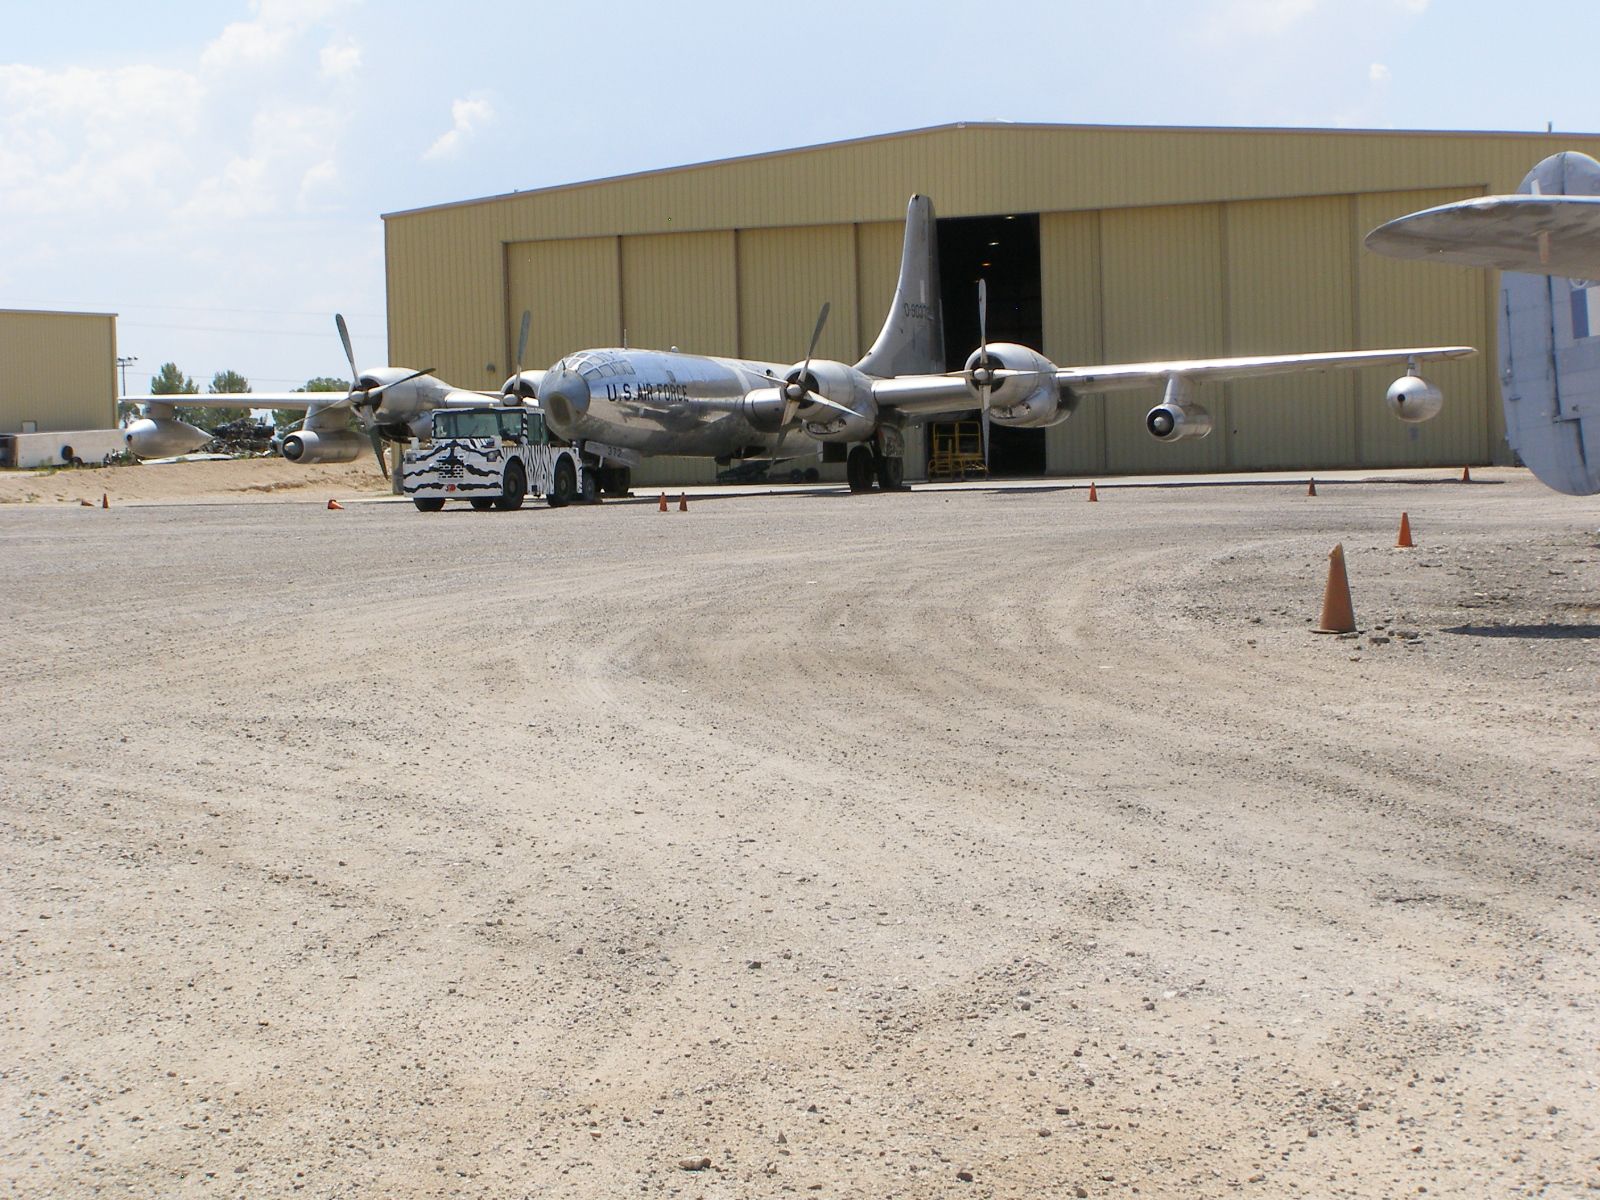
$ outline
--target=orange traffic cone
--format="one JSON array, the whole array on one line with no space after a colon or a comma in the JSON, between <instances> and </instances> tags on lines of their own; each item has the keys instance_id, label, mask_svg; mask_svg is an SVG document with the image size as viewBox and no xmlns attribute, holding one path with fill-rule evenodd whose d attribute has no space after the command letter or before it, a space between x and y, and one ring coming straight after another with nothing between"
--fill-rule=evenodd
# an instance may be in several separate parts
<instances>
[{"instance_id":1,"label":"orange traffic cone","mask_svg":"<svg viewBox=\"0 0 1600 1200\"><path fill-rule=\"evenodd\" d=\"M688 507L685 493L680 493L680 499L678 505L678 511L683 512L688 512Z\"/></svg>"},{"instance_id":2,"label":"orange traffic cone","mask_svg":"<svg viewBox=\"0 0 1600 1200\"><path fill-rule=\"evenodd\" d=\"M1412 548L1416 545L1413 540L1407 513L1402 511L1400 522L1396 548Z\"/></svg>"},{"instance_id":3,"label":"orange traffic cone","mask_svg":"<svg viewBox=\"0 0 1600 1200\"><path fill-rule=\"evenodd\" d=\"M1320 633L1345 633L1354 632L1356 627L1342 543L1335 546L1329 555L1329 568L1319 626L1313 631Z\"/></svg>"},{"instance_id":4,"label":"orange traffic cone","mask_svg":"<svg viewBox=\"0 0 1600 1200\"><path fill-rule=\"evenodd\" d=\"M668 503L664 490L659 495L658 511L663 512L668 512Z\"/></svg>"},{"instance_id":5,"label":"orange traffic cone","mask_svg":"<svg viewBox=\"0 0 1600 1200\"><path fill-rule=\"evenodd\" d=\"M327 504L327 510L343 510L344 506L335 499L330 499Z\"/></svg>"},{"instance_id":6,"label":"orange traffic cone","mask_svg":"<svg viewBox=\"0 0 1600 1200\"><path fill-rule=\"evenodd\" d=\"M1308 481L1307 496L1313 497L1317 495L1314 479L1313 478Z\"/></svg>"},{"instance_id":7,"label":"orange traffic cone","mask_svg":"<svg viewBox=\"0 0 1600 1200\"><path fill-rule=\"evenodd\" d=\"M109 509L109 504L108 493L103 492L101 505L102 509Z\"/></svg>"},{"instance_id":8,"label":"orange traffic cone","mask_svg":"<svg viewBox=\"0 0 1600 1200\"><path fill-rule=\"evenodd\" d=\"M1460 480L1461 483L1471 483L1470 467L1464 465Z\"/></svg>"},{"instance_id":9,"label":"orange traffic cone","mask_svg":"<svg viewBox=\"0 0 1600 1200\"><path fill-rule=\"evenodd\" d=\"M1097 494L1095 482L1091 482L1087 498L1089 502L1097 502Z\"/></svg>"}]
</instances>

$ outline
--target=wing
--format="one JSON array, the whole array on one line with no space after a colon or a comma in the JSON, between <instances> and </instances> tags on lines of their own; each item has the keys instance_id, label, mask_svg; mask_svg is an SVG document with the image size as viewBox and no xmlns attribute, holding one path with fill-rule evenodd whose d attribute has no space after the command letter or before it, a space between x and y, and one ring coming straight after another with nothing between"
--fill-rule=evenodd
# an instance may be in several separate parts
<instances>
[{"instance_id":1,"label":"wing","mask_svg":"<svg viewBox=\"0 0 1600 1200\"><path fill-rule=\"evenodd\" d=\"M1583 279L1600 279L1600 196L1524 195L1518 194L1469 199L1409 214L1374 229L1364 240L1369 249L1386 256Z\"/></svg>"},{"instance_id":2,"label":"wing","mask_svg":"<svg viewBox=\"0 0 1600 1200\"><path fill-rule=\"evenodd\" d=\"M1049 371L996 371L996 378L1051 375L1060 389L1082 394L1167 385L1173 381L1215 381L1381 365L1411 367L1419 362L1467 357L1476 353L1475 348L1456 346L1163 361L1060 368ZM909 376L873 381L872 392L881 407L914 416L976 408L978 400L963 374L929 376Z\"/></svg>"},{"instance_id":3,"label":"wing","mask_svg":"<svg viewBox=\"0 0 1600 1200\"><path fill-rule=\"evenodd\" d=\"M203 393L124 395L118 397L118 403L171 405L178 407L214 407L306 409L344 406L347 397L337 392L251 392L247 393Z\"/></svg>"}]
</instances>

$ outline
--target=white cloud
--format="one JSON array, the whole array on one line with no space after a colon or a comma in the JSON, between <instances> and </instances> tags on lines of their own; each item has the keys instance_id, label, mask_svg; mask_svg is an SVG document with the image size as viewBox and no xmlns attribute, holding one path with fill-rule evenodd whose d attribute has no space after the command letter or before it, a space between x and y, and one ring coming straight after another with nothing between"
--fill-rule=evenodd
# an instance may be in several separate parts
<instances>
[{"instance_id":1,"label":"white cloud","mask_svg":"<svg viewBox=\"0 0 1600 1200\"><path fill-rule=\"evenodd\" d=\"M345 4L345 0L252 0L252 8L256 15L252 20L231 23L203 51L200 58L201 68L218 71L265 65L280 59L299 36L326 19Z\"/></svg>"},{"instance_id":2,"label":"white cloud","mask_svg":"<svg viewBox=\"0 0 1600 1200\"><path fill-rule=\"evenodd\" d=\"M493 119L494 113L492 106L487 100L479 98L462 98L454 101L451 107L453 125L451 129L439 137L422 156L427 160L438 160L450 157L459 151L464 141L471 133Z\"/></svg>"},{"instance_id":3,"label":"white cloud","mask_svg":"<svg viewBox=\"0 0 1600 1200\"><path fill-rule=\"evenodd\" d=\"M351 77L359 70L362 60L360 48L352 41L345 39L344 41L327 45L321 51L319 56L320 70L323 77L330 79L345 79Z\"/></svg>"},{"instance_id":4,"label":"white cloud","mask_svg":"<svg viewBox=\"0 0 1600 1200\"><path fill-rule=\"evenodd\" d=\"M1213 33L1217 37L1274 36L1282 35L1314 13L1322 5L1322 0L1224 0L1216 8L1212 19Z\"/></svg>"},{"instance_id":5,"label":"white cloud","mask_svg":"<svg viewBox=\"0 0 1600 1200\"><path fill-rule=\"evenodd\" d=\"M1419 15L1427 10L1431 0L1395 0L1398 7L1407 13Z\"/></svg>"},{"instance_id":6,"label":"white cloud","mask_svg":"<svg viewBox=\"0 0 1600 1200\"><path fill-rule=\"evenodd\" d=\"M80 67L54 71L26 66L0 66L0 205L10 217L47 216L68 212L124 210L168 196L188 163L183 144L196 133L204 92L195 77L183 71L146 65L99 71Z\"/></svg>"},{"instance_id":7,"label":"white cloud","mask_svg":"<svg viewBox=\"0 0 1600 1200\"><path fill-rule=\"evenodd\" d=\"M1388 84L1391 78L1391 70L1387 65L1380 63L1372 63L1369 68L1368 73L1369 81L1376 85L1382 86Z\"/></svg>"}]
</instances>

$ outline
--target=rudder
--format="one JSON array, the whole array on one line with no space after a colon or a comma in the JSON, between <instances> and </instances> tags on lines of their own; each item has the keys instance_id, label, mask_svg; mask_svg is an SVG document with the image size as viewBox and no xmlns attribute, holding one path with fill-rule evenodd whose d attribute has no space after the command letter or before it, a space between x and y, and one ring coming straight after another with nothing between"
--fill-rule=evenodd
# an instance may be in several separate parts
<instances>
[{"instance_id":1,"label":"rudder","mask_svg":"<svg viewBox=\"0 0 1600 1200\"><path fill-rule=\"evenodd\" d=\"M866 355L856 366L864 374L878 378L891 378L903 375L940 373L945 369L942 311L936 229L932 201L924 195L913 195L908 204L899 278L890 310L879 335Z\"/></svg>"}]
</instances>

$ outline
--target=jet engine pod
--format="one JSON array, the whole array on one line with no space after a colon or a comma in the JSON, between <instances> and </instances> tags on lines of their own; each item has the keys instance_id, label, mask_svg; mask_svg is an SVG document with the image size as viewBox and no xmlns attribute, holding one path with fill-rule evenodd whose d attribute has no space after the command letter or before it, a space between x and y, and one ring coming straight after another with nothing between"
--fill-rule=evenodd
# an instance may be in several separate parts
<instances>
[{"instance_id":1,"label":"jet engine pod","mask_svg":"<svg viewBox=\"0 0 1600 1200\"><path fill-rule=\"evenodd\" d=\"M322 432L302 429L286 436L282 443L282 452L285 459L291 462L308 464L317 463L341 463L353 461L370 445L365 437L351 430L338 430Z\"/></svg>"},{"instance_id":2,"label":"jet engine pod","mask_svg":"<svg viewBox=\"0 0 1600 1200\"><path fill-rule=\"evenodd\" d=\"M1441 410L1443 402L1442 390L1417 375L1408 374L1395 381L1389 388L1386 395L1386 403L1391 413L1402 421L1415 424L1426 421L1436 416Z\"/></svg>"},{"instance_id":3,"label":"jet engine pod","mask_svg":"<svg viewBox=\"0 0 1600 1200\"><path fill-rule=\"evenodd\" d=\"M1174 441L1207 436L1213 429L1213 420L1208 411L1200 405L1191 403L1183 404L1166 402L1148 411L1146 418L1146 426L1152 437L1162 441Z\"/></svg>"},{"instance_id":4,"label":"jet engine pod","mask_svg":"<svg viewBox=\"0 0 1600 1200\"><path fill-rule=\"evenodd\" d=\"M166 457L191 452L210 441L212 435L195 426L173 418L144 418L132 422L124 429L124 442L130 452L141 458Z\"/></svg>"}]
</instances>

